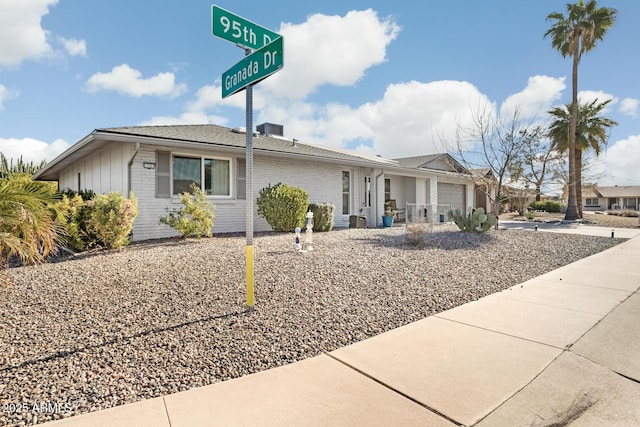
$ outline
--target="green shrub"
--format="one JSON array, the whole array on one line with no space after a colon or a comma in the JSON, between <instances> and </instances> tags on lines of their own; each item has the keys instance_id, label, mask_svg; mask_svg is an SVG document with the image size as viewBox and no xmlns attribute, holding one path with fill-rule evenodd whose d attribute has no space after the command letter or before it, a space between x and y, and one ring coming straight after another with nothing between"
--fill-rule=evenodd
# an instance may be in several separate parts
<instances>
[{"instance_id":1,"label":"green shrub","mask_svg":"<svg viewBox=\"0 0 640 427\"><path fill-rule=\"evenodd\" d=\"M311 203L308 208L314 215L313 222L314 220L313 231L323 232L332 230L334 224L333 220L335 207L333 204L325 203Z\"/></svg>"},{"instance_id":2,"label":"green shrub","mask_svg":"<svg viewBox=\"0 0 640 427\"><path fill-rule=\"evenodd\" d=\"M260 190L257 202L258 210L258 214L263 217L267 221L274 231L283 232L289 232L294 231L296 227L302 227L305 221L306 214L309 203L307 192L300 188L281 183L272 186L270 185Z\"/></svg>"},{"instance_id":3,"label":"green shrub","mask_svg":"<svg viewBox=\"0 0 640 427\"><path fill-rule=\"evenodd\" d=\"M160 218L160 223L168 225L180 232L183 238L191 236L200 238L201 236L211 237L215 216L215 207L213 203L209 202L201 188L191 183L191 190L192 194L185 192L180 194L180 200L183 206L179 209L175 210L164 217Z\"/></svg>"},{"instance_id":4,"label":"green shrub","mask_svg":"<svg viewBox=\"0 0 640 427\"><path fill-rule=\"evenodd\" d=\"M449 218L454 221L461 231L466 232L484 233L497 224L497 217L493 214L487 214L483 208L478 208L468 215L464 215L460 209L450 210L448 213Z\"/></svg>"},{"instance_id":5,"label":"green shrub","mask_svg":"<svg viewBox=\"0 0 640 427\"><path fill-rule=\"evenodd\" d=\"M133 223L138 213L137 201L131 192L129 199L124 198L119 192L112 192L107 195L101 195L97 196L91 201L87 202L91 210L88 221L88 227L90 231L94 233L98 240L104 247L116 249L129 244L129 235L133 227Z\"/></svg>"},{"instance_id":6,"label":"green shrub","mask_svg":"<svg viewBox=\"0 0 640 427\"><path fill-rule=\"evenodd\" d=\"M637 217L639 216L639 212L631 209L624 209L620 210L614 210L606 212L610 215L626 217Z\"/></svg>"},{"instance_id":7,"label":"green shrub","mask_svg":"<svg viewBox=\"0 0 640 427\"><path fill-rule=\"evenodd\" d=\"M550 213L560 213L562 210L562 206L560 202L547 200L549 201L538 201L531 203L530 208L537 211L544 211Z\"/></svg>"},{"instance_id":8,"label":"green shrub","mask_svg":"<svg viewBox=\"0 0 640 427\"><path fill-rule=\"evenodd\" d=\"M81 190L77 191L69 189L65 189L60 192L63 196L68 196L66 197L72 198L77 195L78 196L80 196L82 200L87 201L94 199L96 197L96 193L92 190Z\"/></svg>"},{"instance_id":9,"label":"green shrub","mask_svg":"<svg viewBox=\"0 0 640 427\"><path fill-rule=\"evenodd\" d=\"M97 237L89 230L88 221L91 213L91 209L85 202L79 194L68 196L67 193L63 193L63 199L53 205L56 223L63 229L63 239L68 247L76 251L83 251L96 245L97 241Z\"/></svg>"}]
</instances>

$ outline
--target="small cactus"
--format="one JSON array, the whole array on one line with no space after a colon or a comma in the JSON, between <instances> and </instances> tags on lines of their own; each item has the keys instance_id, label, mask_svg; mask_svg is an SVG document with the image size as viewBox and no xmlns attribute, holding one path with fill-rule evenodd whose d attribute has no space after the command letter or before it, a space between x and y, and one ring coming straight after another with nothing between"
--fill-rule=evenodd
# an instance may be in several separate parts
<instances>
[{"instance_id":1,"label":"small cactus","mask_svg":"<svg viewBox=\"0 0 640 427\"><path fill-rule=\"evenodd\" d=\"M494 227L497 223L497 217L492 214L487 214L483 208L478 208L468 215L463 214L460 209L450 210L448 213L449 218L453 220L462 232L467 232L483 233Z\"/></svg>"}]
</instances>

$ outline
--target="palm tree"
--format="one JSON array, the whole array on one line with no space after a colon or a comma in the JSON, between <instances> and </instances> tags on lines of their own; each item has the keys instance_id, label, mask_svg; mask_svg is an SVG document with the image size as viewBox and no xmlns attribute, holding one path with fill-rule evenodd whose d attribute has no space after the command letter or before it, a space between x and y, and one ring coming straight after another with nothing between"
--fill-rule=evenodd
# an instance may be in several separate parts
<instances>
[{"instance_id":1,"label":"palm tree","mask_svg":"<svg viewBox=\"0 0 640 427\"><path fill-rule=\"evenodd\" d=\"M555 11L547 16L547 21L553 21L552 27L545 33L545 37L551 36L553 46L564 57L570 56L573 60L572 69L572 102L570 106L570 123L568 131L569 171L569 193L568 204L565 219L572 220L579 218L579 214L577 202L576 159L576 131L578 115L578 66L583 54L595 48L598 41L602 40L607 30L613 26L617 13L616 9L603 7L599 8L595 0L590 0L586 2L580 0L576 4L567 4L567 16Z\"/></svg>"},{"instance_id":2,"label":"palm tree","mask_svg":"<svg viewBox=\"0 0 640 427\"><path fill-rule=\"evenodd\" d=\"M607 144L610 128L618 124L615 120L600 116L601 113L612 100L607 100L599 104L597 99L589 103L579 104L575 136L575 169L576 199L579 217L582 217L582 152L592 148L597 157L603 148ZM551 140L552 147L559 152L565 152L569 150L568 137L571 118L570 112L571 104L552 109L549 113L555 118L549 127L548 136Z\"/></svg>"},{"instance_id":3,"label":"palm tree","mask_svg":"<svg viewBox=\"0 0 640 427\"><path fill-rule=\"evenodd\" d=\"M27 176L13 176L10 178L0 179L0 270L12 256L17 256L26 264L40 262L56 250L60 242L60 231L48 206L51 202L55 201L57 197L48 186L33 181Z\"/></svg>"}]
</instances>

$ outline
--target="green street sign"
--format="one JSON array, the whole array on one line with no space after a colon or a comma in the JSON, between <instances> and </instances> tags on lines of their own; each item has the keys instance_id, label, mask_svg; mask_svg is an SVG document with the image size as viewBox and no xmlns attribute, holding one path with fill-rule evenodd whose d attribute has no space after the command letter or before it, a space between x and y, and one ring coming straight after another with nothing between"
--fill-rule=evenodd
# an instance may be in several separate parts
<instances>
[{"instance_id":1,"label":"green street sign","mask_svg":"<svg viewBox=\"0 0 640 427\"><path fill-rule=\"evenodd\" d=\"M271 43L245 57L222 75L222 98L225 98L240 91L249 85L254 84L280 70L283 66L283 37L280 36Z\"/></svg>"},{"instance_id":2,"label":"green street sign","mask_svg":"<svg viewBox=\"0 0 640 427\"><path fill-rule=\"evenodd\" d=\"M237 44L241 47L255 50L267 45L277 39L281 35L232 13L215 5L212 5L212 31L213 35Z\"/></svg>"}]
</instances>

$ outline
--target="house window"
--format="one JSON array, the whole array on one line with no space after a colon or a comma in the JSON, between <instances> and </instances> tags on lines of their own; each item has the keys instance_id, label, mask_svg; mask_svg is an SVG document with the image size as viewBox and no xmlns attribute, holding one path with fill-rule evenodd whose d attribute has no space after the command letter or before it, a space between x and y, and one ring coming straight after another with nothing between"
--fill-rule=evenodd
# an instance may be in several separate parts
<instances>
[{"instance_id":1,"label":"house window","mask_svg":"<svg viewBox=\"0 0 640 427\"><path fill-rule=\"evenodd\" d=\"M236 198L240 200L246 200L246 163L245 159L238 158L236 164L236 169L237 173L236 180Z\"/></svg>"},{"instance_id":2,"label":"house window","mask_svg":"<svg viewBox=\"0 0 640 427\"><path fill-rule=\"evenodd\" d=\"M384 179L384 183L385 201L389 201L391 198L391 183L389 178Z\"/></svg>"},{"instance_id":3,"label":"house window","mask_svg":"<svg viewBox=\"0 0 640 427\"><path fill-rule=\"evenodd\" d=\"M170 159L170 152L160 152L156 152L156 198L171 198L170 186L171 182Z\"/></svg>"},{"instance_id":4,"label":"house window","mask_svg":"<svg viewBox=\"0 0 640 427\"><path fill-rule=\"evenodd\" d=\"M220 196L230 196L230 163L228 160L212 159L204 159L205 179L205 186L204 188L207 195Z\"/></svg>"},{"instance_id":5,"label":"house window","mask_svg":"<svg viewBox=\"0 0 640 427\"><path fill-rule=\"evenodd\" d=\"M594 207L599 205L598 198L586 198L585 201L585 206L590 207Z\"/></svg>"},{"instance_id":6,"label":"house window","mask_svg":"<svg viewBox=\"0 0 640 427\"><path fill-rule=\"evenodd\" d=\"M190 192L190 186L194 184L202 189L207 195L218 196L230 196L230 189L231 169L229 160L219 159L187 157L173 156L173 195L186 192Z\"/></svg>"},{"instance_id":7,"label":"house window","mask_svg":"<svg viewBox=\"0 0 640 427\"><path fill-rule=\"evenodd\" d=\"M637 199L635 198L624 198L624 207L625 209L638 210Z\"/></svg>"},{"instance_id":8,"label":"house window","mask_svg":"<svg viewBox=\"0 0 640 427\"><path fill-rule=\"evenodd\" d=\"M350 213L350 172L346 171L342 171L342 214L346 215Z\"/></svg>"},{"instance_id":9,"label":"house window","mask_svg":"<svg viewBox=\"0 0 640 427\"><path fill-rule=\"evenodd\" d=\"M364 180L364 199L363 197L364 203L364 207L370 207L371 205L371 177L365 175Z\"/></svg>"}]
</instances>

